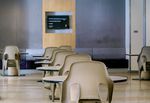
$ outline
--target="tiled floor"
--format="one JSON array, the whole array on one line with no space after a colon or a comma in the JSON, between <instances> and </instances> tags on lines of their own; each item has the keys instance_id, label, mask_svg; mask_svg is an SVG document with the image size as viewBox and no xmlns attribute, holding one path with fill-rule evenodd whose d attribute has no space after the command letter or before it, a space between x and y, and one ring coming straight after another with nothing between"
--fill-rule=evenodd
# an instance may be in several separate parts
<instances>
[{"instance_id":1,"label":"tiled floor","mask_svg":"<svg viewBox=\"0 0 150 103\"><path fill-rule=\"evenodd\" d=\"M42 83L38 83L37 80L38 80L42 77L39 75L35 75L31 74L33 75L28 75L20 77L0 77L0 94L1 100L0 98L0 103L50 103L49 96L48 98L49 92L49 91L44 88Z\"/></svg>"},{"instance_id":2,"label":"tiled floor","mask_svg":"<svg viewBox=\"0 0 150 103\"><path fill-rule=\"evenodd\" d=\"M114 90L113 98L112 103L150 103L150 81L141 81L141 82L138 80L133 80L133 78L137 78L138 76L138 72L136 73L122 72L118 72L114 73L116 72L111 73L113 72L109 73L112 75L117 75L126 76L128 77L128 81L126 82L119 83L115 83Z\"/></svg>"},{"instance_id":3,"label":"tiled floor","mask_svg":"<svg viewBox=\"0 0 150 103\"><path fill-rule=\"evenodd\" d=\"M37 80L39 80L42 76L42 74L30 74L32 75L27 75L23 77L0 77L0 94L1 100L0 98L0 103L51 103L51 101L49 99L49 92L48 90L44 88L42 83L38 83ZM130 73L123 71L125 72L110 72L111 75L117 75L128 76L128 81L126 82L120 83L116 83L114 87L114 91L112 103L150 103L150 81L143 81L133 80L131 79L137 76L137 73Z\"/></svg>"}]
</instances>

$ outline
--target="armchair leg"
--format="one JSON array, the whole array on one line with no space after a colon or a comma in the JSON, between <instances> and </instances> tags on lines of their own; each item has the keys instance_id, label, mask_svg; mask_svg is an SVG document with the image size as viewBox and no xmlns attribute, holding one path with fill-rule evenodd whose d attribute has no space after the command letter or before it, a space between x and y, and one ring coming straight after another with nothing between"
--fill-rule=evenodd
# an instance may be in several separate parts
<instances>
[{"instance_id":1,"label":"armchair leg","mask_svg":"<svg viewBox=\"0 0 150 103\"><path fill-rule=\"evenodd\" d=\"M2 70L2 75L5 76L5 72L6 68L4 67Z\"/></svg>"},{"instance_id":2,"label":"armchair leg","mask_svg":"<svg viewBox=\"0 0 150 103\"><path fill-rule=\"evenodd\" d=\"M44 78L46 74L46 71L44 71L43 76Z\"/></svg>"},{"instance_id":3,"label":"armchair leg","mask_svg":"<svg viewBox=\"0 0 150 103\"><path fill-rule=\"evenodd\" d=\"M48 97L52 100L52 102L54 102L54 100L58 99L57 98L55 99L55 96L56 84L51 84L51 92L52 92L51 96Z\"/></svg>"},{"instance_id":4,"label":"armchair leg","mask_svg":"<svg viewBox=\"0 0 150 103\"><path fill-rule=\"evenodd\" d=\"M4 69L2 75L5 76L5 71Z\"/></svg>"},{"instance_id":5,"label":"armchair leg","mask_svg":"<svg viewBox=\"0 0 150 103\"><path fill-rule=\"evenodd\" d=\"M141 70L139 70L139 79L141 82Z\"/></svg>"}]
</instances>

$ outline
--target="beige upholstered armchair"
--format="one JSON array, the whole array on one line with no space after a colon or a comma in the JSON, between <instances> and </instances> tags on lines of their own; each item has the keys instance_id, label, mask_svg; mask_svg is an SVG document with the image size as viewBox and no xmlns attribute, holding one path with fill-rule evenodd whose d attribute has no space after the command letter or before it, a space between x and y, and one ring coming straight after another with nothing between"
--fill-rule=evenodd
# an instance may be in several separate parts
<instances>
[{"instance_id":1,"label":"beige upholstered armchair","mask_svg":"<svg viewBox=\"0 0 150 103\"><path fill-rule=\"evenodd\" d=\"M64 81L63 86L62 103L79 103L79 101L97 101L101 101L101 95L103 95L103 92L100 91L102 86L102 85L106 86L108 92L106 96L107 97L105 102L111 103L112 99L113 91L113 83L109 76L108 75L106 67L102 62L92 61L85 61L81 62L77 62L72 65L71 68L68 78Z\"/></svg>"},{"instance_id":2,"label":"beige upholstered armchair","mask_svg":"<svg viewBox=\"0 0 150 103\"><path fill-rule=\"evenodd\" d=\"M139 70L139 77L140 81L142 79L150 79L150 46L146 46L144 47L143 47L138 57L138 61L137 59Z\"/></svg>"},{"instance_id":3,"label":"beige upholstered armchair","mask_svg":"<svg viewBox=\"0 0 150 103\"><path fill-rule=\"evenodd\" d=\"M3 72L3 75L5 75L5 70L8 69L8 75L20 75L20 55L19 50L17 46L6 46L3 53L3 61L2 59L3 63L3 69L2 67Z\"/></svg>"}]
</instances>

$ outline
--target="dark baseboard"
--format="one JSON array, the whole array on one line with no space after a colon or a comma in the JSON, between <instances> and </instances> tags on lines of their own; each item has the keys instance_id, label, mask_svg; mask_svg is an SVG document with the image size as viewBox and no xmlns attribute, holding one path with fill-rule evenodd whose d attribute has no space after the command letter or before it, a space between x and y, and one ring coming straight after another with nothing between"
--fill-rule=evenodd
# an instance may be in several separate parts
<instances>
[{"instance_id":1,"label":"dark baseboard","mask_svg":"<svg viewBox=\"0 0 150 103\"><path fill-rule=\"evenodd\" d=\"M128 68L128 60L124 59L92 59L96 61L101 61L105 63L105 65L109 68ZM42 66L38 64L36 64L35 65L34 60L21 60L20 65L21 68L23 68L23 70L36 69L36 67ZM2 68L2 63L0 60L0 65Z\"/></svg>"},{"instance_id":2,"label":"dark baseboard","mask_svg":"<svg viewBox=\"0 0 150 103\"><path fill-rule=\"evenodd\" d=\"M128 68L128 60L126 59L92 59L94 60L104 62L107 67L110 68Z\"/></svg>"}]
</instances>

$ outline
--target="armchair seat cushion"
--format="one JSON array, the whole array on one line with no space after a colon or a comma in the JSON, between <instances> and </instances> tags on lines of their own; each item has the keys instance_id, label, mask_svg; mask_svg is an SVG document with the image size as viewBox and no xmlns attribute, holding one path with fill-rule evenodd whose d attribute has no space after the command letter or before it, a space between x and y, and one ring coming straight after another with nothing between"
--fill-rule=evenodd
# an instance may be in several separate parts
<instances>
[{"instance_id":1,"label":"armchair seat cushion","mask_svg":"<svg viewBox=\"0 0 150 103\"><path fill-rule=\"evenodd\" d=\"M16 61L12 59L11 59L7 61L7 67L16 67Z\"/></svg>"}]
</instances>

